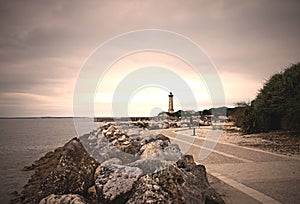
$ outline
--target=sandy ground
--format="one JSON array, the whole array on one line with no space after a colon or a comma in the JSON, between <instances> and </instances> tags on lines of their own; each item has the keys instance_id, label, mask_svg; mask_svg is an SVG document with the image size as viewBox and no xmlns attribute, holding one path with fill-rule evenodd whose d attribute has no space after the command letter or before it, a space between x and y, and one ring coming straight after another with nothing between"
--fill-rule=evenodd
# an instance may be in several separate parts
<instances>
[{"instance_id":1,"label":"sandy ground","mask_svg":"<svg viewBox=\"0 0 300 204\"><path fill-rule=\"evenodd\" d=\"M252 134L245 134L235 129L226 128L220 140L220 141L225 142L231 143L243 146L251 147L260 149L280 154L291 156L300 156L300 132L279 131L266 133Z\"/></svg>"},{"instance_id":2,"label":"sandy ground","mask_svg":"<svg viewBox=\"0 0 300 204\"><path fill-rule=\"evenodd\" d=\"M236 128L231 126L225 126L224 130L219 130L222 132L220 138L219 136L218 141L226 143L230 143L238 145L243 146L254 148L285 155L299 157L300 159L300 132L279 131L266 133L252 134L245 134L240 131ZM205 138L207 136L207 132L213 129L209 126L201 126L200 129L196 128L197 137ZM188 135L192 135L192 129L184 129L179 131Z\"/></svg>"}]
</instances>

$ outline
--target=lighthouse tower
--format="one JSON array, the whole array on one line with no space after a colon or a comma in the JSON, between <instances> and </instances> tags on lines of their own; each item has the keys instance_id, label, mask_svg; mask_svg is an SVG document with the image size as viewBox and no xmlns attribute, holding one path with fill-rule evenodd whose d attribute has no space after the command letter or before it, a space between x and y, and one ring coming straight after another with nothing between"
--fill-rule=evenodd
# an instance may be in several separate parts
<instances>
[{"instance_id":1,"label":"lighthouse tower","mask_svg":"<svg viewBox=\"0 0 300 204\"><path fill-rule=\"evenodd\" d=\"M170 92L169 97L169 107L168 111L169 113L173 113L174 112L173 105L173 96L172 92Z\"/></svg>"}]
</instances>

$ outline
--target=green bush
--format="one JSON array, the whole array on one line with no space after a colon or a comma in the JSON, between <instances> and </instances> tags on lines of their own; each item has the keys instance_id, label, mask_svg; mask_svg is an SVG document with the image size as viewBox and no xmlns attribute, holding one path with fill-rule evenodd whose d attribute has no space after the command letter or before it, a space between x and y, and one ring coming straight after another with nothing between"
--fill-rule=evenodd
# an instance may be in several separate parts
<instances>
[{"instance_id":1,"label":"green bush","mask_svg":"<svg viewBox=\"0 0 300 204\"><path fill-rule=\"evenodd\" d=\"M300 126L300 63L297 63L288 68L284 70L284 72L273 75L264 85L262 89L259 92L256 98L252 101L250 106L245 109L243 117L241 121L240 121L242 129L245 133L265 132L282 129L293 130L299 130Z\"/></svg>"}]
</instances>

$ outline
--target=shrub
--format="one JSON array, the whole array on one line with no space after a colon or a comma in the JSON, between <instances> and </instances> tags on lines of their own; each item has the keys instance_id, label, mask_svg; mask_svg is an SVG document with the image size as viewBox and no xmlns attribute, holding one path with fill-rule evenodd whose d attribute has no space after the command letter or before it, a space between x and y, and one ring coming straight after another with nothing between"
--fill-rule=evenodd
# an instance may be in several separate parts
<instances>
[{"instance_id":1,"label":"shrub","mask_svg":"<svg viewBox=\"0 0 300 204\"><path fill-rule=\"evenodd\" d=\"M265 132L282 129L295 130L299 130L300 126L300 63L297 63L286 69L282 72L274 75L265 83L263 87L259 92L256 98L252 101L250 106L246 108L243 115L241 123L241 127L244 132L248 133Z\"/></svg>"}]
</instances>

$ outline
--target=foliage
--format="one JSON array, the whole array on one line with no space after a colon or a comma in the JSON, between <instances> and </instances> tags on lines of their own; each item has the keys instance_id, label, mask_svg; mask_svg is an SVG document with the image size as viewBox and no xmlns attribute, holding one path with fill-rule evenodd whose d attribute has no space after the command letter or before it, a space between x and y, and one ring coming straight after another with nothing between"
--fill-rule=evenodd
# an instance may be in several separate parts
<instances>
[{"instance_id":1,"label":"foliage","mask_svg":"<svg viewBox=\"0 0 300 204\"><path fill-rule=\"evenodd\" d=\"M249 106L247 105L248 106L244 105L246 106L238 106L234 108L228 109L228 115L230 116L230 120L234 122L237 127L241 127L246 108Z\"/></svg>"},{"instance_id":2,"label":"foliage","mask_svg":"<svg viewBox=\"0 0 300 204\"><path fill-rule=\"evenodd\" d=\"M247 133L265 132L282 129L299 130L300 124L300 77L300 63L297 63L286 69L282 72L274 75L265 83L263 87L259 92L256 98L252 101L250 106L247 106L244 112L242 119L240 122L243 131Z\"/></svg>"}]
</instances>

